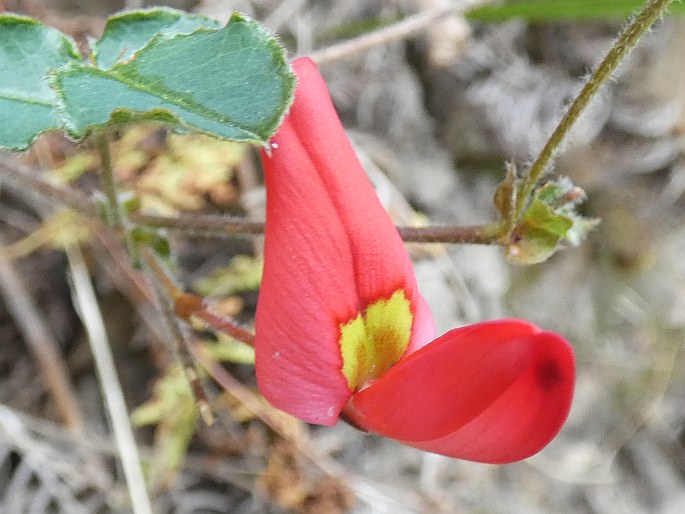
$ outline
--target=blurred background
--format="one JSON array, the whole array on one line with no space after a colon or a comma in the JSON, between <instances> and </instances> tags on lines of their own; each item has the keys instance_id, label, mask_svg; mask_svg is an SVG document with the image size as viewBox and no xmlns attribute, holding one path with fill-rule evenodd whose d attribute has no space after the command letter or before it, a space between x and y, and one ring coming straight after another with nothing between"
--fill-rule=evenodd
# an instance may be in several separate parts
<instances>
[{"instance_id":1,"label":"blurred background","mask_svg":"<svg viewBox=\"0 0 685 514\"><path fill-rule=\"evenodd\" d=\"M18 255L0 267L0 513L128 513L127 494L88 345L70 295L66 259L59 247L65 239L80 241L98 293L123 387L152 480L156 513L490 513L675 514L685 511L685 80L685 20L674 16L660 21L589 108L557 160L554 174L568 176L589 194L582 213L602 222L579 247L562 250L544 263L524 268L507 263L500 247L409 244L422 292L434 311L439 333L466 323L499 317L520 316L565 335L575 346L578 364L576 396L568 423L548 448L525 462L503 466L476 464L423 453L358 431L342 423L333 429L309 427L287 419L289 437L281 438L217 387L213 401L220 422L210 428L199 421L190 395L163 342L151 304L137 296L116 249L81 223L10 187L0 190L0 239ZM424 223L476 224L495 220L492 197L508 160L522 167L535 157L588 73L610 47L624 23L623 19L570 21L482 23L449 14L418 35L321 64L334 101L379 196L398 224ZM151 212L224 213L262 219L265 199L258 164L251 149L198 136L175 136L152 124L121 128L112 146L117 180ZM409 14L442 7L448 0L180 0L166 4L225 21L235 9L263 22L296 57L398 21ZM215 239L169 235L176 274L184 288L215 299L223 311L250 325L258 293L261 244L259 238ZM150 5L152 1L0 0L2 10L30 15L82 41L98 36L111 12ZM56 134L47 134L20 157L0 154L1 160L33 167L54 181L89 191L96 187L97 154ZM70 418L50 387L35 341L36 337L52 341L72 387ZM224 366L250 388L255 384L249 356L231 355ZM217 346L212 333L197 333L203 344ZM18 297L31 299L28 309L17 305Z\"/></svg>"}]
</instances>

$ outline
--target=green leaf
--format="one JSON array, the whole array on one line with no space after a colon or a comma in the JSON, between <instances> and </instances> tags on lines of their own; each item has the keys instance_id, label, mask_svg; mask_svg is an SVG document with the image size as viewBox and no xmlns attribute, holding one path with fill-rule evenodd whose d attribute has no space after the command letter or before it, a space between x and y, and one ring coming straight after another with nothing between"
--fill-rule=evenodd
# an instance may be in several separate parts
<instances>
[{"instance_id":1,"label":"green leaf","mask_svg":"<svg viewBox=\"0 0 685 514\"><path fill-rule=\"evenodd\" d=\"M131 238L137 243L151 247L158 256L166 260L170 258L171 254L171 246L168 239L155 231L149 230L141 227L137 227L131 230Z\"/></svg>"},{"instance_id":2,"label":"green leaf","mask_svg":"<svg viewBox=\"0 0 685 514\"><path fill-rule=\"evenodd\" d=\"M574 186L571 180L567 177L560 177L555 180L550 181L539 187L535 192L535 198L551 206L562 207L568 210L576 206L585 199L585 193L581 188Z\"/></svg>"},{"instance_id":3,"label":"green leaf","mask_svg":"<svg viewBox=\"0 0 685 514\"><path fill-rule=\"evenodd\" d=\"M549 233L554 236L563 237L573 227L573 222L571 218L563 213L558 212L549 205L538 199L536 199L527 210L525 218L525 223L529 226Z\"/></svg>"},{"instance_id":4,"label":"green leaf","mask_svg":"<svg viewBox=\"0 0 685 514\"><path fill-rule=\"evenodd\" d=\"M502 22L517 18L524 19L531 22L541 22L598 19L624 19L634 14L645 4L645 0L510 0L492 5L487 5L469 10L465 15L470 21L491 22ZM674 2L669 9L670 14L685 14L685 3Z\"/></svg>"},{"instance_id":5,"label":"green leaf","mask_svg":"<svg viewBox=\"0 0 685 514\"><path fill-rule=\"evenodd\" d=\"M524 225L518 229L517 235L521 239L515 243L508 245L506 249L506 259L515 264L526 265L537 264L543 262L555 253L561 240L561 237L541 229Z\"/></svg>"},{"instance_id":6,"label":"green leaf","mask_svg":"<svg viewBox=\"0 0 685 514\"><path fill-rule=\"evenodd\" d=\"M47 27L31 19L12 15L0 15L0 147L12 150L21 150L26 148L42 133L51 129L58 128L60 124L54 113L55 94L50 88L48 81L48 72L72 62L78 62L80 58L74 42L66 36L55 29Z\"/></svg>"},{"instance_id":7,"label":"green leaf","mask_svg":"<svg viewBox=\"0 0 685 514\"><path fill-rule=\"evenodd\" d=\"M184 34L189 34L200 28L220 29L221 25L218 21L200 16L191 15L179 10L167 8L158 8L154 9L126 12L113 16L107 21L102 38L94 43L92 59L101 69L108 69L118 62L125 62L146 45L157 35L168 37Z\"/></svg>"},{"instance_id":8,"label":"green leaf","mask_svg":"<svg viewBox=\"0 0 685 514\"><path fill-rule=\"evenodd\" d=\"M70 135L82 139L90 130L110 124L139 120L156 120L174 124L177 129L201 132L227 139L265 144L279 125L292 99L295 79L279 44L255 22L235 14L225 27L216 30L201 28L191 34L168 37L159 34L125 62L117 63L109 70L74 64L53 73L53 86L58 91L60 112Z\"/></svg>"}]
</instances>

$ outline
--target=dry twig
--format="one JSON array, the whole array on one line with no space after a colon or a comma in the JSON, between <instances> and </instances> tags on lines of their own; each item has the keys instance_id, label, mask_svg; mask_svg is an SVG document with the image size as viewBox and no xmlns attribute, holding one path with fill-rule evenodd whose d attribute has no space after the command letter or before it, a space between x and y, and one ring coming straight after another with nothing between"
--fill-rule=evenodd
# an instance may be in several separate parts
<instances>
[{"instance_id":1,"label":"dry twig","mask_svg":"<svg viewBox=\"0 0 685 514\"><path fill-rule=\"evenodd\" d=\"M72 432L83 433L85 417L80 407L70 379L67 367L60 353L59 347L54 337L50 332L48 323L33 301L25 284L14 267L12 262L3 258L0 253L0 290L7 306L23 336L40 369L48 390L52 396L59 411L66 425Z\"/></svg>"},{"instance_id":2,"label":"dry twig","mask_svg":"<svg viewBox=\"0 0 685 514\"><path fill-rule=\"evenodd\" d=\"M102 316L99 310L96 296L82 255L78 247L70 246L67 251L73 284L73 293L74 301L87 333L101 385L102 392L109 415L131 498L134 514L153 514L135 440L128 417L122 388L117 375Z\"/></svg>"},{"instance_id":3,"label":"dry twig","mask_svg":"<svg viewBox=\"0 0 685 514\"><path fill-rule=\"evenodd\" d=\"M430 27L439 20L450 14L462 13L489 2L486 0L463 0L456 3L432 9L410 16L399 22L387 27L370 32L358 37L314 52L308 55L319 65L323 65L333 61L348 57L371 48L407 38Z\"/></svg>"}]
</instances>

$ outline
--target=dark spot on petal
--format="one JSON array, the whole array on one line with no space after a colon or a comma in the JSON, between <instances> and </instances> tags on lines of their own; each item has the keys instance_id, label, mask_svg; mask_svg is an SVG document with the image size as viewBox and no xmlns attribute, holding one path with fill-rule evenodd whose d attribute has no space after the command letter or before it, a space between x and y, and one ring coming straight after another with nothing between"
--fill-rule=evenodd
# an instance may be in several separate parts
<instances>
[{"instance_id":1,"label":"dark spot on petal","mask_svg":"<svg viewBox=\"0 0 685 514\"><path fill-rule=\"evenodd\" d=\"M552 360L546 360L548 361L543 361L537 364L536 371L536 376L538 383L543 390L548 390L552 389L563 380L563 375L561 370L556 361Z\"/></svg>"}]
</instances>

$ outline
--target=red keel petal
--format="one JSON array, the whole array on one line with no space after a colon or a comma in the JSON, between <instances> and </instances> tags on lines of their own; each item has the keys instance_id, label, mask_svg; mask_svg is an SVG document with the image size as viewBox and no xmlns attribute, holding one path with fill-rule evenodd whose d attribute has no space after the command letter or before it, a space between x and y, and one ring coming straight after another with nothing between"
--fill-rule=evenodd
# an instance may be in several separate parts
<instances>
[{"instance_id":1,"label":"red keel petal","mask_svg":"<svg viewBox=\"0 0 685 514\"><path fill-rule=\"evenodd\" d=\"M353 396L345 411L354 423L366 429L428 451L479 462L502 463L523 459L539 451L558 433L570 410L574 379L574 360L571 346L558 335L541 331L532 324L518 320L499 320L460 328L449 332L401 361L372 385Z\"/></svg>"},{"instance_id":2,"label":"red keel petal","mask_svg":"<svg viewBox=\"0 0 685 514\"><path fill-rule=\"evenodd\" d=\"M406 443L424 450L458 457L463 459L496 464L511 463L530 457L544 448L559 432L568 415L572 402L575 370L572 350L566 341L558 335L550 332L541 332L535 336L535 356L525 373L499 398L476 418L456 432L440 439Z\"/></svg>"}]
</instances>

